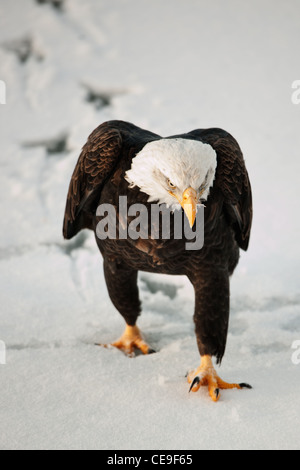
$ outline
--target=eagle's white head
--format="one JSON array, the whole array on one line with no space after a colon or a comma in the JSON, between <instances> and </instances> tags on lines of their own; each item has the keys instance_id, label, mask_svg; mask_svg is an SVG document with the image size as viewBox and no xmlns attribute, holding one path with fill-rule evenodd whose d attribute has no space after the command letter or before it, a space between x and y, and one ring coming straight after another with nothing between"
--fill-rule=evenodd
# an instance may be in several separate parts
<instances>
[{"instance_id":1,"label":"eagle's white head","mask_svg":"<svg viewBox=\"0 0 300 470\"><path fill-rule=\"evenodd\" d=\"M173 210L183 208L192 227L194 223L197 211L197 204L206 200L214 180L217 164L217 155L212 147L199 141L180 138L173 138L154 141L149 143L133 158L131 169L126 172L125 178L129 183L131 187L139 187L141 191L149 196L148 202L156 202L160 204L165 204Z\"/></svg>"}]
</instances>

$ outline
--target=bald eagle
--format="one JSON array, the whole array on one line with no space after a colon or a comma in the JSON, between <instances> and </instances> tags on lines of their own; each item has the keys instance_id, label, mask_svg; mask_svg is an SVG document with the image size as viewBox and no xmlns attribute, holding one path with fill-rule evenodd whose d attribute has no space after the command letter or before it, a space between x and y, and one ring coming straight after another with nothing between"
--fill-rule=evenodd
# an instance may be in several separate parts
<instances>
[{"instance_id":1,"label":"bald eagle","mask_svg":"<svg viewBox=\"0 0 300 470\"><path fill-rule=\"evenodd\" d=\"M127 122L119 121L108 121L95 129L84 146L71 179L66 205L63 229L64 239L70 239L83 229L92 229L96 234L98 222L102 220L97 208L104 204L113 206L116 211L117 237L96 237L96 241L103 258L105 279L111 301L123 317L126 324L124 334L111 345L131 356L136 349L147 355L153 352L136 324L141 311L137 279L139 271L187 276L195 290L195 310L194 317L196 338L201 360L199 367L188 373L189 390L195 392L203 385L207 385L210 396L216 402L220 396L220 389L237 388L251 388L247 383L226 383L218 376L213 363L213 356L219 364L224 354L227 339L230 303L229 279L238 263L240 248L247 251L252 221L252 199L250 182L241 150L236 140L226 131L216 128L194 130L188 133L165 138ZM164 204L171 208L171 219L180 210L192 228L199 208L204 202L204 246L198 250L187 250L185 235L178 239L172 235L166 239L149 235L132 238L119 236L121 229L127 228L131 219L123 216L120 210L120 196L126 197L128 207L138 203L147 207Z\"/></svg>"}]
</instances>

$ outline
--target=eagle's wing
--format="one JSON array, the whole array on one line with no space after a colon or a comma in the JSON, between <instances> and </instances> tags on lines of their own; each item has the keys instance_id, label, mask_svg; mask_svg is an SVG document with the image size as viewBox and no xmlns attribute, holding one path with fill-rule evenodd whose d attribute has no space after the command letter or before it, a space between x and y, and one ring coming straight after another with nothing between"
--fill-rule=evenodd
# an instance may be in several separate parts
<instances>
[{"instance_id":1,"label":"eagle's wing","mask_svg":"<svg viewBox=\"0 0 300 470\"><path fill-rule=\"evenodd\" d=\"M223 196L225 209L231 223L235 231L236 239L239 245L243 250L247 250L249 242L253 213L252 206L252 196L250 183L242 152L236 140L228 133L221 129L213 128L211 129L199 129L186 134L187 137L196 139L209 144L213 147L217 154L217 166L216 177L214 185L220 190Z\"/></svg>"},{"instance_id":2,"label":"eagle's wing","mask_svg":"<svg viewBox=\"0 0 300 470\"><path fill-rule=\"evenodd\" d=\"M119 130L104 123L94 131L89 137L87 142L83 148L71 179L67 199L63 229L63 234L66 239L72 238L81 228L88 228L91 222L88 208L93 201L96 194L100 192L103 184L118 162L122 145L122 138Z\"/></svg>"},{"instance_id":3,"label":"eagle's wing","mask_svg":"<svg viewBox=\"0 0 300 470\"><path fill-rule=\"evenodd\" d=\"M63 234L66 239L69 239L76 235L81 229L88 228L92 229L92 223L94 214L96 210L95 204L98 203L103 186L112 175L122 157L132 158L137 151L149 141L157 136L130 123L121 121L110 121L102 124L92 132L83 148L71 179L66 205L63 229ZM126 152L123 151L126 146Z\"/></svg>"}]
</instances>

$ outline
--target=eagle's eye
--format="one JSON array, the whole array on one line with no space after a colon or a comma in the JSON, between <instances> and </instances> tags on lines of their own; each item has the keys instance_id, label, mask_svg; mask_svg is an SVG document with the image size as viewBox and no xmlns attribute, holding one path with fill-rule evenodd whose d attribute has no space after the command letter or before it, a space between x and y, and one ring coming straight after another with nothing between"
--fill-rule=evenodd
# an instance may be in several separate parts
<instances>
[{"instance_id":1,"label":"eagle's eye","mask_svg":"<svg viewBox=\"0 0 300 470\"><path fill-rule=\"evenodd\" d=\"M168 180L168 184L171 189L176 189L176 186L170 181L172 180Z\"/></svg>"}]
</instances>

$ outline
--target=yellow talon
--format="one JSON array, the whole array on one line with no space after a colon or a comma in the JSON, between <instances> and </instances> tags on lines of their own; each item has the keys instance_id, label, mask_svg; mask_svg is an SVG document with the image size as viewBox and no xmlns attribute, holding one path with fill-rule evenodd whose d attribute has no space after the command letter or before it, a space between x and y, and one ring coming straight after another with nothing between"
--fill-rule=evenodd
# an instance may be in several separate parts
<instances>
[{"instance_id":1,"label":"yellow talon","mask_svg":"<svg viewBox=\"0 0 300 470\"><path fill-rule=\"evenodd\" d=\"M137 326L132 326L126 325L125 331L119 339L111 344L111 346L115 347L121 350L128 356L132 357L136 348L146 355L155 352L144 340L141 332ZM100 346L109 347L105 344Z\"/></svg>"},{"instance_id":2,"label":"yellow talon","mask_svg":"<svg viewBox=\"0 0 300 470\"><path fill-rule=\"evenodd\" d=\"M253 388L249 385L244 383L239 384L235 383L227 383L222 380L217 374L214 368L212 361L211 356L206 355L201 357L201 365L197 369L193 371L188 374L188 382L191 384L190 391L197 392L202 385L207 385L209 393L213 401L218 401L220 397L219 389L231 389L235 388L239 389L246 388Z\"/></svg>"}]
</instances>

